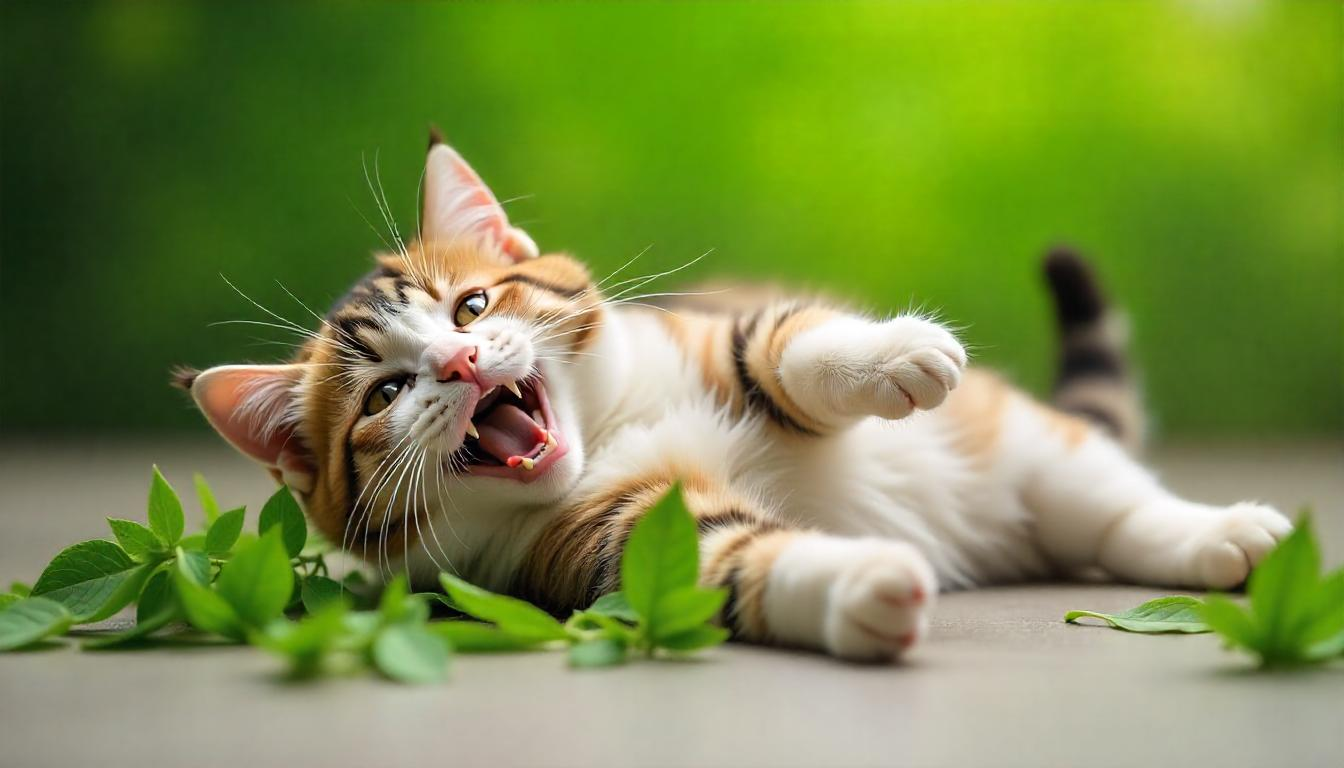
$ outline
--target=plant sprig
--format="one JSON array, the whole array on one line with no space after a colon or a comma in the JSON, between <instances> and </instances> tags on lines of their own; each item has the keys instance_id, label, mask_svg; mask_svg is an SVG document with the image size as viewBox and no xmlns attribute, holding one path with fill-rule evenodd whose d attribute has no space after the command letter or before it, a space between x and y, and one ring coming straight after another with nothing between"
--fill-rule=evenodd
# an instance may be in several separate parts
<instances>
[{"instance_id":1,"label":"plant sprig","mask_svg":"<svg viewBox=\"0 0 1344 768\"><path fill-rule=\"evenodd\" d=\"M1116 615L1074 610L1065 614L1066 623L1086 617L1097 618L1118 629L1143 633L1174 632L1194 633L1215 632L1222 638L1225 646L1254 655L1262 667L1281 667L1317 663L1344 658L1344 567L1322 575L1320 549L1309 512L1303 510L1294 531L1274 548L1253 570L1247 584L1248 606L1216 593L1202 600L1187 596L1161 597Z\"/></svg>"},{"instance_id":2,"label":"plant sprig","mask_svg":"<svg viewBox=\"0 0 1344 768\"><path fill-rule=\"evenodd\" d=\"M54 558L31 589L16 581L0 599L0 651L24 648L135 606L136 624L119 633L89 635L82 644L87 649L112 649L165 634L255 645L288 660L292 675L305 678L324 672L370 668L398 682L427 683L445 679L452 652L518 651L567 646L573 667L608 666L625 662L632 653L688 652L723 642L729 632L709 623L721 610L727 593L696 586L698 559L694 522L675 487L634 528L620 566L626 591L607 595L563 622L527 602L481 589L449 573L440 575L446 594L411 594L404 577L393 580L375 602L359 570L335 581L324 557L331 547L309 532L302 511L287 488L282 487L262 506L255 534L245 531L245 508L222 511L208 483L198 474L193 479L204 517L200 530L187 536L182 501L155 467L151 479L145 523L108 518L114 541L98 539L69 546ZM472 619L430 621L429 600L441 601Z\"/></svg>"}]
</instances>

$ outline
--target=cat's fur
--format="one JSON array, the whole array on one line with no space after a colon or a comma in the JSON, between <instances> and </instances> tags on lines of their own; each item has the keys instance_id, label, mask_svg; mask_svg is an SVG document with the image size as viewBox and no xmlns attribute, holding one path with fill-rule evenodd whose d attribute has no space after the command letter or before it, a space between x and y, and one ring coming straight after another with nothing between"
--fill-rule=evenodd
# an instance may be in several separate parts
<instances>
[{"instance_id":1,"label":"cat's fur","mask_svg":"<svg viewBox=\"0 0 1344 768\"><path fill-rule=\"evenodd\" d=\"M1115 330L1084 263L1064 252L1048 260L1063 340L1055 407L1040 404L989 372L966 368L967 353L949 330L918 315L876 320L816 301L744 297L737 308L660 311L605 300L638 283L594 285L585 267L567 255L539 255L530 237L510 225L492 194L455 151L432 139L425 176L421 237L398 253L379 256L379 267L336 304L294 362L286 365L217 367L181 378L215 429L297 491L316 526L387 574L404 569L425 583L442 567L564 613L618 586L619 553L634 522L678 479L699 522L703 582L732 590L722 621L740 638L814 648L852 659L893 659L921 637L938 589L1084 574L1165 586L1233 588L1291 526L1280 513L1253 503L1216 507L1186 501L1168 492L1127 453L1140 439L1141 418ZM490 446L521 445L516 462L541 449L534 467L462 470L465 459L490 453L467 432L494 424ZM364 415L383 382L411 377L383 411ZM490 302L478 319L462 314L460 303L477 288ZM501 405L469 423L483 396L521 405L517 414ZM502 393L520 381L522 402Z\"/></svg>"}]
</instances>

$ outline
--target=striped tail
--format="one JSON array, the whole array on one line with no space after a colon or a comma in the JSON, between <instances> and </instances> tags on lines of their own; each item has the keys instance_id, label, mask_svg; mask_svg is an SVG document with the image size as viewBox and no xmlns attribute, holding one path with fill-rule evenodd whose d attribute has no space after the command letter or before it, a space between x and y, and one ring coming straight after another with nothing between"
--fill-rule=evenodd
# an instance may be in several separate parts
<instances>
[{"instance_id":1,"label":"striped tail","mask_svg":"<svg viewBox=\"0 0 1344 768\"><path fill-rule=\"evenodd\" d=\"M1060 344L1059 362L1053 390L1053 403L1059 409L1084 417L1109 433L1132 454L1142 447L1145 430L1145 420L1140 397L1126 354L1126 330L1123 316L1108 306L1090 265L1071 249L1059 246L1046 255L1044 270L1054 301Z\"/></svg>"}]
</instances>

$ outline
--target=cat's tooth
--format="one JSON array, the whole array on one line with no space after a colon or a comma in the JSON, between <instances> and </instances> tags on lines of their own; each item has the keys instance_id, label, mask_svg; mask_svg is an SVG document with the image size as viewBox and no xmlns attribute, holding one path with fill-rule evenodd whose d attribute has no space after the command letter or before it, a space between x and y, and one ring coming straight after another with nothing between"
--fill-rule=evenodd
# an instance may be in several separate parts
<instances>
[{"instance_id":1,"label":"cat's tooth","mask_svg":"<svg viewBox=\"0 0 1344 768\"><path fill-rule=\"evenodd\" d=\"M516 382L510 382L504 385L514 396L520 399L522 397L520 389Z\"/></svg>"},{"instance_id":2,"label":"cat's tooth","mask_svg":"<svg viewBox=\"0 0 1344 768\"><path fill-rule=\"evenodd\" d=\"M525 470L530 471L534 469L535 464L535 460L531 458L523 457L520 463Z\"/></svg>"},{"instance_id":3,"label":"cat's tooth","mask_svg":"<svg viewBox=\"0 0 1344 768\"><path fill-rule=\"evenodd\" d=\"M466 428L466 434L475 439L479 439L479 434L477 429L472 421L469 419Z\"/></svg>"},{"instance_id":4,"label":"cat's tooth","mask_svg":"<svg viewBox=\"0 0 1344 768\"><path fill-rule=\"evenodd\" d=\"M553 449L557 446L557 442L553 434L548 431L546 433L546 447L549 449Z\"/></svg>"}]
</instances>

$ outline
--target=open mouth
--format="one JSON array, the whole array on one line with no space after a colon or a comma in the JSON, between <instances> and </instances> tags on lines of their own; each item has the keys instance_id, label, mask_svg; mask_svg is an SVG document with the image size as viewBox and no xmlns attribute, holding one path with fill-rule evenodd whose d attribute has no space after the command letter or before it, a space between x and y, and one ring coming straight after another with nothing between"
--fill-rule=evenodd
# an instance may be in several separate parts
<instances>
[{"instance_id":1,"label":"open mouth","mask_svg":"<svg viewBox=\"0 0 1344 768\"><path fill-rule=\"evenodd\" d=\"M539 376L505 385L494 387L484 393L477 402L457 456L464 461L470 474L530 482L539 478L566 452L567 446L559 430L542 382Z\"/></svg>"}]
</instances>

